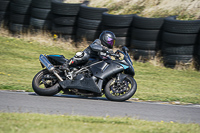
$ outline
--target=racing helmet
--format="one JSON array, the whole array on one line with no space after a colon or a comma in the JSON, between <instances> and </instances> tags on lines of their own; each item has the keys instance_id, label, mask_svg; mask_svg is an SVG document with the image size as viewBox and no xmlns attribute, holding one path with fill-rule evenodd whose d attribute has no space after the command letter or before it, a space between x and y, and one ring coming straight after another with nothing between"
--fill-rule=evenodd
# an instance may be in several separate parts
<instances>
[{"instance_id":1,"label":"racing helmet","mask_svg":"<svg viewBox=\"0 0 200 133\"><path fill-rule=\"evenodd\" d=\"M113 47L115 44L116 37L114 33L110 31L104 31L100 34L99 38L101 41L102 45L103 45L109 48L113 48Z\"/></svg>"}]
</instances>

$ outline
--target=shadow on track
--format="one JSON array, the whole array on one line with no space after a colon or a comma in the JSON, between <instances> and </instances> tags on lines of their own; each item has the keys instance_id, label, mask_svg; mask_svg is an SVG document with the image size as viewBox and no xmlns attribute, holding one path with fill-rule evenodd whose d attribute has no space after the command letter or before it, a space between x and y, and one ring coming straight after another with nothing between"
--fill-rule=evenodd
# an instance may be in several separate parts
<instances>
[{"instance_id":1,"label":"shadow on track","mask_svg":"<svg viewBox=\"0 0 200 133\"><path fill-rule=\"evenodd\" d=\"M53 96L47 96L50 97L54 97L69 98L83 99L96 100L108 101L113 102L119 102L117 101L111 101L109 100L105 97L90 97L78 95L70 95L58 93L59 94L57 94ZM27 95L39 96L41 95L37 95L37 94L33 92L28 92L30 93ZM131 103L131 101L125 101L123 102L130 103Z\"/></svg>"}]
</instances>

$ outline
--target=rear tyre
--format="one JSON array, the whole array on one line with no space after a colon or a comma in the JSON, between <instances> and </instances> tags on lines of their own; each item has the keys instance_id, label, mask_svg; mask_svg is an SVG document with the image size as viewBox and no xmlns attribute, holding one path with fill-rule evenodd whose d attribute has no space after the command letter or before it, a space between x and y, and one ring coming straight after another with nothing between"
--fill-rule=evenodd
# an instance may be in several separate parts
<instances>
[{"instance_id":1,"label":"rear tyre","mask_svg":"<svg viewBox=\"0 0 200 133\"><path fill-rule=\"evenodd\" d=\"M115 78L112 78L107 84L104 91L105 91L105 94L106 98L112 101L125 101L132 97L135 93L137 89L137 84L135 80L130 76L128 76L122 81L123 82L119 84L115 83Z\"/></svg>"},{"instance_id":2,"label":"rear tyre","mask_svg":"<svg viewBox=\"0 0 200 133\"><path fill-rule=\"evenodd\" d=\"M32 83L32 87L35 92L39 95L46 96L52 96L58 93L61 89L58 83L58 80L56 79L50 79L52 80L48 79L48 80L43 78L45 77L43 76L48 75L53 75L46 69L43 70L37 73L33 79Z\"/></svg>"}]
</instances>

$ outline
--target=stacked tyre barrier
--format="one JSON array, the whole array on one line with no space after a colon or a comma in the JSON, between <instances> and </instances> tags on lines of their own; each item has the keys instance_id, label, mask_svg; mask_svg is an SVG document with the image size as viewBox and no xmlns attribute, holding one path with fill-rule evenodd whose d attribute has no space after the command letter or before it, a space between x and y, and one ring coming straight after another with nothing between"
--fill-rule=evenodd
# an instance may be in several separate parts
<instances>
[{"instance_id":1,"label":"stacked tyre barrier","mask_svg":"<svg viewBox=\"0 0 200 133\"><path fill-rule=\"evenodd\" d=\"M118 15L108 14L108 8L100 8L88 7L89 0L82 3L64 3L63 0L0 0L0 23L8 20L10 32L19 33L26 31L27 28L31 27L35 29L49 30L52 33L57 35L65 39L75 39L80 40L84 38L88 41L93 41L97 39L102 31L107 30L114 32L117 38L116 41L116 46L126 46L130 47L130 52L136 60L141 59L145 61L152 58L161 50L164 65L168 67L174 67L178 62L187 63L192 61L195 55L196 59L200 67L200 20L176 20L176 17L158 18L149 18L141 17L135 14L123 15Z\"/></svg>"},{"instance_id":2,"label":"stacked tyre barrier","mask_svg":"<svg viewBox=\"0 0 200 133\"><path fill-rule=\"evenodd\" d=\"M66 39L75 39L76 30L78 15L80 8L80 3L75 4L67 3L63 3L62 0L54 0L53 2L52 0L52 5L53 21L52 32L57 34L58 36L63 38Z\"/></svg>"},{"instance_id":3,"label":"stacked tyre barrier","mask_svg":"<svg viewBox=\"0 0 200 133\"><path fill-rule=\"evenodd\" d=\"M200 70L200 32L199 30L199 34L197 38L197 43L194 48L194 56L193 54L194 58L193 57L194 60L194 65L197 70Z\"/></svg>"},{"instance_id":4,"label":"stacked tyre barrier","mask_svg":"<svg viewBox=\"0 0 200 133\"><path fill-rule=\"evenodd\" d=\"M10 0L0 0L0 24L4 23L7 24L9 19L8 16L9 18L9 12Z\"/></svg>"},{"instance_id":5,"label":"stacked tyre barrier","mask_svg":"<svg viewBox=\"0 0 200 133\"><path fill-rule=\"evenodd\" d=\"M199 42L198 51L198 62L197 60L198 64L199 69L200 67L200 44Z\"/></svg>"},{"instance_id":6,"label":"stacked tyre barrier","mask_svg":"<svg viewBox=\"0 0 200 133\"><path fill-rule=\"evenodd\" d=\"M131 33L130 32L130 28L133 18L133 14L127 15L115 15L109 14L105 12L102 15L102 30L108 30L114 32L117 38L116 40L116 44L115 44L117 47L122 46L129 46L130 41L130 37Z\"/></svg>"},{"instance_id":7,"label":"stacked tyre barrier","mask_svg":"<svg viewBox=\"0 0 200 133\"><path fill-rule=\"evenodd\" d=\"M31 12L30 25L32 28L37 30L38 29L47 30L51 30L52 24L51 20L52 16L51 11L51 0L32 0L32 8Z\"/></svg>"},{"instance_id":8,"label":"stacked tyre barrier","mask_svg":"<svg viewBox=\"0 0 200 133\"><path fill-rule=\"evenodd\" d=\"M161 45L161 41L162 29L164 21L164 18L149 18L141 17L137 15L134 15L132 24L131 33L131 39L130 43L131 51L133 55L135 60L141 59L143 60L147 60L155 57L157 51L160 49Z\"/></svg>"},{"instance_id":9,"label":"stacked tyre barrier","mask_svg":"<svg viewBox=\"0 0 200 133\"><path fill-rule=\"evenodd\" d=\"M184 63L191 63L193 58L194 53L194 49L197 44L198 41L197 41L200 28L200 20L184 21L186 20L177 20L173 18L166 18L164 22L164 30L162 38L163 42L162 46L163 60L165 66L173 68L176 64L181 62Z\"/></svg>"},{"instance_id":10,"label":"stacked tyre barrier","mask_svg":"<svg viewBox=\"0 0 200 133\"><path fill-rule=\"evenodd\" d=\"M15 32L24 32L28 29L30 21L31 2L33 0L12 0L10 4L10 5L9 26L10 31Z\"/></svg>"},{"instance_id":11,"label":"stacked tyre barrier","mask_svg":"<svg viewBox=\"0 0 200 133\"><path fill-rule=\"evenodd\" d=\"M109 10L106 8L97 8L89 7L84 4L83 3L80 7L80 11L78 21L78 26L76 34L77 40L82 40L84 38L89 41L93 41L98 37L101 32L102 22L102 14L103 12L107 12Z\"/></svg>"}]
</instances>

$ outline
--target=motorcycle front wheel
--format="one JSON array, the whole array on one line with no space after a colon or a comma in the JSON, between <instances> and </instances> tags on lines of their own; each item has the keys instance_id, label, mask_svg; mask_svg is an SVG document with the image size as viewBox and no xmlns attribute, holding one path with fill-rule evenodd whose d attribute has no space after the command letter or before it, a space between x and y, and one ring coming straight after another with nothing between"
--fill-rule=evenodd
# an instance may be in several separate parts
<instances>
[{"instance_id":1,"label":"motorcycle front wheel","mask_svg":"<svg viewBox=\"0 0 200 133\"><path fill-rule=\"evenodd\" d=\"M125 78L121 83L117 82L116 83L116 78L112 78L112 79L108 81L104 90L106 98L109 100L114 101L125 101L132 97L135 93L137 89L137 84L135 80L135 79L130 76L126 75L128 76L126 77Z\"/></svg>"},{"instance_id":2,"label":"motorcycle front wheel","mask_svg":"<svg viewBox=\"0 0 200 133\"><path fill-rule=\"evenodd\" d=\"M45 77L53 75L46 69L44 69L37 73L33 79L32 83L32 87L36 94L37 93L38 95L47 96L52 96L56 94L61 90L57 79L48 79L43 77L47 76Z\"/></svg>"}]
</instances>

